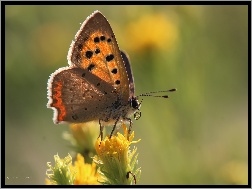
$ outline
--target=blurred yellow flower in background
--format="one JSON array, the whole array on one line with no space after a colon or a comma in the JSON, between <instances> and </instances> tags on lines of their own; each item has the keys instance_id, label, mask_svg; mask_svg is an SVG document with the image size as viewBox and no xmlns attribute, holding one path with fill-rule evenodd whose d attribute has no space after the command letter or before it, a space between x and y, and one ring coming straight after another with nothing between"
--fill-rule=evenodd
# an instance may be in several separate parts
<instances>
[{"instance_id":1,"label":"blurred yellow flower in background","mask_svg":"<svg viewBox=\"0 0 252 189\"><path fill-rule=\"evenodd\" d=\"M75 152L80 153L85 157L85 161L89 163L93 162L91 157L92 157L96 154L94 146L96 140L99 135L99 127L97 123L95 122L89 122L85 123L78 123L70 124L70 132L65 132L63 135L63 136L66 140L70 141Z\"/></svg>"},{"instance_id":2,"label":"blurred yellow flower in background","mask_svg":"<svg viewBox=\"0 0 252 189\"><path fill-rule=\"evenodd\" d=\"M132 50L133 51L142 51L150 48L151 49L164 50L168 51L172 48L173 48L178 39L178 29L175 21L170 18L168 18L165 14L159 13L154 13L150 14L146 14L144 15L134 22L130 23L126 28L124 36L127 36L127 41L126 45L129 45L128 49Z\"/></svg>"},{"instance_id":3,"label":"blurred yellow flower in background","mask_svg":"<svg viewBox=\"0 0 252 189\"><path fill-rule=\"evenodd\" d=\"M229 161L220 168L220 172L219 172L218 176L229 183L238 184L248 184L248 166L246 163L239 161Z\"/></svg>"}]
</instances>

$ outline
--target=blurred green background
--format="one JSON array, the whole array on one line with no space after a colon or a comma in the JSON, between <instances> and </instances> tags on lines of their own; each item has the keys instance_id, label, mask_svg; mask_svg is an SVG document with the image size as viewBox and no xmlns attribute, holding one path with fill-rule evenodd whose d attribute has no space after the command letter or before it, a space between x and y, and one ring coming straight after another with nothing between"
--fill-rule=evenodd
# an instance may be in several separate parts
<instances>
[{"instance_id":1,"label":"blurred green background","mask_svg":"<svg viewBox=\"0 0 252 189\"><path fill-rule=\"evenodd\" d=\"M6 54L5 70L6 76L6 120L5 133L6 139L5 164L6 184L45 184L47 161L53 162L53 157L57 152L62 157L66 156L70 150L68 142L62 138L62 132L68 130L68 125L54 125L52 121L53 111L46 108L47 100L47 81L50 74L60 67L67 66L66 56L70 45L82 22L95 10L100 10L106 17L112 26L120 48L129 53L134 74L136 89L136 95L146 92L177 88L177 92L171 93L169 99L145 97L142 104L142 118L134 122L133 129L136 134L135 139L141 138L141 142L137 144L139 155L139 164L142 168L142 174L139 184L246 184L248 180L248 51L248 8L244 6L6 6L5 30Z\"/></svg>"}]
</instances>

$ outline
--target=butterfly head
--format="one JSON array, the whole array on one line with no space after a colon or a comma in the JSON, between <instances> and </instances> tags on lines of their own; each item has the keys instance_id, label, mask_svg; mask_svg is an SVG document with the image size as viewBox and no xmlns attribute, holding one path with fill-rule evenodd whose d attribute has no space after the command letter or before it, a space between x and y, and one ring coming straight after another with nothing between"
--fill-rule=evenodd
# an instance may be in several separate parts
<instances>
[{"instance_id":1,"label":"butterfly head","mask_svg":"<svg viewBox=\"0 0 252 189\"><path fill-rule=\"evenodd\" d=\"M141 116L141 112L140 109L142 102L143 98L139 103L138 97L141 96L150 96L154 97L169 98L169 96L167 95L152 95L156 93L169 92L173 92L177 90L178 89L175 88L171 89L163 91L158 91L152 92L141 94L138 96L133 96L130 98L131 114L133 111L134 117L137 121Z\"/></svg>"},{"instance_id":2,"label":"butterfly head","mask_svg":"<svg viewBox=\"0 0 252 189\"><path fill-rule=\"evenodd\" d=\"M141 102L138 101L138 97L136 97L132 96L130 99L130 103L131 109L134 115L134 117L137 121L141 116L141 112L140 109L142 100Z\"/></svg>"}]
</instances>

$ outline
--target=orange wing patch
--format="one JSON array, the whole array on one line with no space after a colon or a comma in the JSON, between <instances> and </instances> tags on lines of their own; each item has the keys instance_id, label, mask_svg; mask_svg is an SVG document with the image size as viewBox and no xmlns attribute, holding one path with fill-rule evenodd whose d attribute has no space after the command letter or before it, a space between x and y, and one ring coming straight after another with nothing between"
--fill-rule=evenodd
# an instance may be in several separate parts
<instances>
[{"instance_id":1,"label":"orange wing patch","mask_svg":"<svg viewBox=\"0 0 252 189\"><path fill-rule=\"evenodd\" d=\"M59 121L63 121L66 115L66 110L64 105L63 104L62 97L62 93L61 93L63 85L62 82L55 82L54 85L56 85L53 89L54 92L52 96L53 101L51 106L56 108L58 111L57 120Z\"/></svg>"},{"instance_id":2,"label":"orange wing patch","mask_svg":"<svg viewBox=\"0 0 252 189\"><path fill-rule=\"evenodd\" d=\"M114 49L115 44L116 42L114 38L103 32L98 31L91 34L89 38L85 41L85 46L84 44L80 54L82 58L81 67L90 71L95 75L107 82L113 84L119 84L120 79L120 75L118 73L118 66L120 59L116 58L118 55L117 49Z\"/></svg>"}]
</instances>

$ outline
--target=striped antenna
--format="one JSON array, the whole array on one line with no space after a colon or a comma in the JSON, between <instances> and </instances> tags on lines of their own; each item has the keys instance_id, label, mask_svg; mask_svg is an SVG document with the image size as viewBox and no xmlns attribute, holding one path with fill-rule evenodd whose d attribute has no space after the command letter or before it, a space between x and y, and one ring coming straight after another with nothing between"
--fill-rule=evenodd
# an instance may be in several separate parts
<instances>
[{"instance_id":1,"label":"striped antenna","mask_svg":"<svg viewBox=\"0 0 252 189\"><path fill-rule=\"evenodd\" d=\"M178 90L175 88L171 89L162 91L157 91L144 93L139 95L140 96L147 96L158 97L165 98L169 98L169 96L167 95L154 95L152 94L167 92L173 92Z\"/></svg>"}]
</instances>

